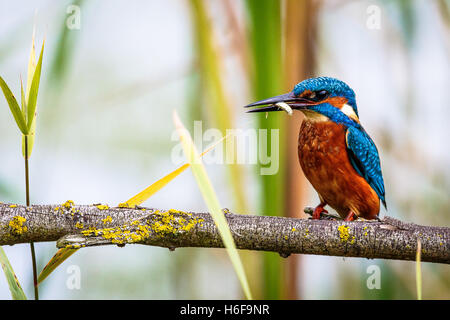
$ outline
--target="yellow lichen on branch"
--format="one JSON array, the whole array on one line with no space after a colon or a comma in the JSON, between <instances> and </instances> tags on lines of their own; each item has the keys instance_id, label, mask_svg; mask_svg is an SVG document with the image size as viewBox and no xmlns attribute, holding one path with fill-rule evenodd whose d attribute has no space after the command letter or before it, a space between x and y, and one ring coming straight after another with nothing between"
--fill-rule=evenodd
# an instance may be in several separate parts
<instances>
[{"instance_id":1,"label":"yellow lichen on branch","mask_svg":"<svg viewBox=\"0 0 450 320\"><path fill-rule=\"evenodd\" d=\"M24 233L28 230L26 226L22 225L26 222L26 218L25 218L21 216L15 216L10 220L9 225L10 229L11 227L11 233L15 234L16 235L20 235Z\"/></svg>"},{"instance_id":2,"label":"yellow lichen on branch","mask_svg":"<svg viewBox=\"0 0 450 320\"><path fill-rule=\"evenodd\" d=\"M349 227L345 225L342 225L338 227L339 235L342 243L343 242L347 242L349 238L350 234L349 233Z\"/></svg>"},{"instance_id":3,"label":"yellow lichen on branch","mask_svg":"<svg viewBox=\"0 0 450 320\"><path fill-rule=\"evenodd\" d=\"M71 200L67 200L66 202L61 205L65 208L68 209L69 209L74 206L74 202Z\"/></svg>"},{"instance_id":4,"label":"yellow lichen on branch","mask_svg":"<svg viewBox=\"0 0 450 320\"><path fill-rule=\"evenodd\" d=\"M111 223L112 221L112 217L108 215L107 217L101 220L103 223L104 224Z\"/></svg>"},{"instance_id":5,"label":"yellow lichen on branch","mask_svg":"<svg viewBox=\"0 0 450 320\"><path fill-rule=\"evenodd\" d=\"M119 203L118 207L121 208L133 208L136 206L131 206L126 202L122 203Z\"/></svg>"},{"instance_id":6,"label":"yellow lichen on branch","mask_svg":"<svg viewBox=\"0 0 450 320\"><path fill-rule=\"evenodd\" d=\"M346 242L351 238L350 244L354 244L355 242L355 236L351 236L350 234L349 227L346 225L342 225L338 227L339 234L341 242Z\"/></svg>"},{"instance_id":7,"label":"yellow lichen on branch","mask_svg":"<svg viewBox=\"0 0 450 320\"><path fill-rule=\"evenodd\" d=\"M96 229L98 228L92 228L82 231L81 234L86 237L99 236L105 239L111 240L112 243L118 244L122 244L143 242L151 236L163 237L169 235L175 235L179 233L190 231L196 224L205 221L202 219L192 218L192 214L172 209L168 211L158 211L153 212L153 219L149 220L143 219L142 218L134 221L128 224L116 227ZM104 224L113 222L111 216L107 216L106 218L101 220Z\"/></svg>"},{"instance_id":8,"label":"yellow lichen on branch","mask_svg":"<svg viewBox=\"0 0 450 320\"><path fill-rule=\"evenodd\" d=\"M77 222L75 226L75 227L79 229L83 229L84 227L84 225L82 223L78 222Z\"/></svg>"}]
</instances>

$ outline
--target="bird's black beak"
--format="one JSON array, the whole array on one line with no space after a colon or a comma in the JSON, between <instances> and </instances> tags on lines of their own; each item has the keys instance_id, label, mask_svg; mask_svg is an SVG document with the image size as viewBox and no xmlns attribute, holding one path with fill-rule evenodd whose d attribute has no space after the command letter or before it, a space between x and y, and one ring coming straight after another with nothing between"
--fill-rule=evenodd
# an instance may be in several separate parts
<instances>
[{"instance_id":1,"label":"bird's black beak","mask_svg":"<svg viewBox=\"0 0 450 320\"><path fill-rule=\"evenodd\" d=\"M267 106L262 108L252 109L246 112L249 112L247 113L258 112L282 111L283 109L276 105L278 103L285 103L289 105L293 109L305 109L314 104L314 102L304 98L297 97L291 92L283 95L275 96L270 98L255 102L243 107L246 108L260 106Z\"/></svg>"}]
</instances>

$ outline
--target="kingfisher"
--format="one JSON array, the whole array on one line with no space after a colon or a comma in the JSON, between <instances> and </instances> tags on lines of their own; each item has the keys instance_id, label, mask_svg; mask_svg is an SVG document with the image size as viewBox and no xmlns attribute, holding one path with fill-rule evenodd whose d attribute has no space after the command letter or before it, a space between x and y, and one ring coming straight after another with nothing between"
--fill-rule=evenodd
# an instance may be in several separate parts
<instances>
[{"instance_id":1,"label":"kingfisher","mask_svg":"<svg viewBox=\"0 0 450 320\"><path fill-rule=\"evenodd\" d=\"M312 219L320 219L322 213L328 212L324 207L328 205L337 211L340 216L346 221L353 221L360 217L366 219L379 219L380 200L386 208L384 180L381 169L379 154L376 145L360 123L354 91L345 82L329 77L318 77L305 80L297 84L291 92L249 104L245 107L258 107L247 112L265 112L285 110L290 113L294 110L300 110L305 116L300 128L298 142L298 158L304 174L318 194L321 203L314 208Z\"/></svg>"}]
</instances>

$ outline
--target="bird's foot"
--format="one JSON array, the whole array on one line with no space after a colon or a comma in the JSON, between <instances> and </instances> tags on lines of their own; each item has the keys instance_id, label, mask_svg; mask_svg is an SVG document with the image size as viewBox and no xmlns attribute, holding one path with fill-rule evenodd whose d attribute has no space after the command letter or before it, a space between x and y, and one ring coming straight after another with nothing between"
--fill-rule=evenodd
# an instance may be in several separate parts
<instances>
[{"instance_id":1,"label":"bird's foot","mask_svg":"<svg viewBox=\"0 0 450 320\"><path fill-rule=\"evenodd\" d=\"M321 203L315 208L312 215L312 219L317 219L317 220L321 218L321 214L324 213L328 213L328 211L323 207L327 204Z\"/></svg>"},{"instance_id":2,"label":"bird's foot","mask_svg":"<svg viewBox=\"0 0 450 320\"><path fill-rule=\"evenodd\" d=\"M349 212L345 219L343 220L346 221L353 221L357 219L358 217L353 211L349 211Z\"/></svg>"}]
</instances>

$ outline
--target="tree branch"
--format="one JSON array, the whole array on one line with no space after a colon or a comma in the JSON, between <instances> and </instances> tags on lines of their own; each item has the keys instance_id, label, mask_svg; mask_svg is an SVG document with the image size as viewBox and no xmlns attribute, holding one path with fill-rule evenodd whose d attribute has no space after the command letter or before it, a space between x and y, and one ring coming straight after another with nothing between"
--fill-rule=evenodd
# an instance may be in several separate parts
<instances>
[{"instance_id":1,"label":"tree branch","mask_svg":"<svg viewBox=\"0 0 450 320\"><path fill-rule=\"evenodd\" d=\"M10 245L21 243L49 241L57 241L57 247L78 248L82 247L115 244L120 246L133 243L164 247L172 250L178 247L224 247L211 216L207 213L194 213L171 210L166 211L146 208L111 208L101 205L75 205L69 201L61 205L34 205L30 207L18 205L0 204L0 245ZM422 246L421 261L450 264L450 228L425 226L402 222L386 216L382 221L365 221L345 222L341 220L317 220L231 214L226 208L224 211L238 249L258 250L278 252L283 258L293 253L338 256L409 260L415 260L418 238Z\"/></svg>"}]
</instances>

